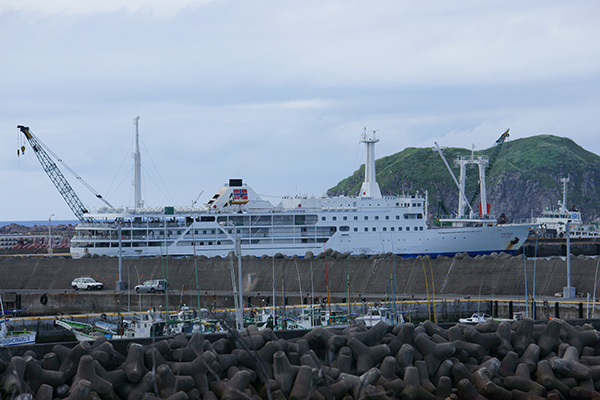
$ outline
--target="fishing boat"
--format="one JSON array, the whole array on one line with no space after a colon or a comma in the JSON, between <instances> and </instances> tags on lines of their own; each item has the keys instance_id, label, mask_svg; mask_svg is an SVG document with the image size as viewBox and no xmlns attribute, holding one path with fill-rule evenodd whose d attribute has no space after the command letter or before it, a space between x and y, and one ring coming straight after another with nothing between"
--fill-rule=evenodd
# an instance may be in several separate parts
<instances>
[{"instance_id":1,"label":"fishing boat","mask_svg":"<svg viewBox=\"0 0 600 400\"><path fill-rule=\"evenodd\" d=\"M98 321L92 324L61 318L55 319L54 324L72 332L78 341L93 341L100 337L104 336L110 339L133 339L138 338L161 337L170 333L166 330L166 322L162 314L151 310L135 316L130 320L124 320L119 324L114 324L103 321Z\"/></svg>"},{"instance_id":2,"label":"fishing boat","mask_svg":"<svg viewBox=\"0 0 600 400\"><path fill-rule=\"evenodd\" d=\"M24 329L9 329L7 324L10 320L7 316L12 314L16 311L21 311L19 310L6 310L5 311L1 296L0 299L0 309L2 313L0 321L0 346L10 346L30 344L34 344L36 340L37 332Z\"/></svg>"},{"instance_id":3,"label":"fishing boat","mask_svg":"<svg viewBox=\"0 0 600 400\"><path fill-rule=\"evenodd\" d=\"M397 325L404 324L404 319L402 314L398 311L394 311L391 307L383 306L372 306L374 307L369 307L368 312L364 315L355 318L355 322L360 323L364 323L368 327L372 327L376 325L381 322L383 322L388 325Z\"/></svg>"},{"instance_id":4,"label":"fishing boat","mask_svg":"<svg viewBox=\"0 0 600 400\"><path fill-rule=\"evenodd\" d=\"M8 346L23 345L34 344L36 341L37 332L24 329L20 330L8 330L6 327L6 318L1 322L0 333L0 346Z\"/></svg>"},{"instance_id":5,"label":"fishing boat","mask_svg":"<svg viewBox=\"0 0 600 400\"><path fill-rule=\"evenodd\" d=\"M483 323L488 321L492 319L492 316L486 313L475 313L471 316L466 318L459 318L459 323L466 324L472 324Z\"/></svg>"},{"instance_id":6,"label":"fishing boat","mask_svg":"<svg viewBox=\"0 0 600 400\"><path fill-rule=\"evenodd\" d=\"M366 146L365 178L358 196L317 197L313 196L285 196L277 206L262 198L241 179L231 179L217 191L204 206L198 208L169 206L152 208L132 207L121 208L103 207L94 213L85 213L86 219L76 226L76 233L71 242L71 257L80 259L86 255L136 257L151 257L159 255L182 256L203 255L209 257L226 257L234 247L235 240L239 240L245 255L262 256L273 256L277 254L305 256L307 252L318 254L325 248L348 254L377 254L391 252L404 256L469 254L473 255L500 252L515 253L527 238L531 225L501 224L489 217L464 219L452 226L431 226L428 222L427 200L416 194L383 196L376 180L374 145L380 140L365 130L361 140Z\"/></svg>"},{"instance_id":7,"label":"fishing boat","mask_svg":"<svg viewBox=\"0 0 600 400\"><path fill-rule=\"evenodd\" d=\"M183 304L179 311L169 316L169 322L166 328L168 335L174 335L182 333L186 334L223 332L224 331L219 320L209 318L209 313L207 309L203 308L197 312L191 309L187 305Z\"/></svg>"},{"instance_id":8,"label":"fishing boat","mask_svg":"<svg viewBox=\"0 0 600 400\"><path fill-rule=\"evenodd\" d=\"M76 340L81 342L86 341L94 341L100 337L107 336L109 339L113 336L105 333L105 332L95 329L94 325L90 324L67 319L61 319L63 318L54 320L54 325L61 327L70 332L75 336Z\"/></svg>"},{"instance_id":9,"label":"fishing boat","mask_svg":"<svg viewBox=\"0 0 600 400\"><path fill-rule=\"evenodd\" d=\"M319 326L322 326L322 320L321 320L323 313L321 306L315 305L309 305L302 308L296 319L296 324L302 329L312 329Z\"/></svg>"}]
</instances>

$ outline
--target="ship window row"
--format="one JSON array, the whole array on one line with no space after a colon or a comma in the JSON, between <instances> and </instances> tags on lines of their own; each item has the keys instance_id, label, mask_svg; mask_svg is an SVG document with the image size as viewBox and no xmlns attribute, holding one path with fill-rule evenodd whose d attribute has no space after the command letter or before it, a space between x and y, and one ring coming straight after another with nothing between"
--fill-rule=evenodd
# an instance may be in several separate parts
<instances>
[{"instance_id":1,"label":"ship window row","mask_svg":"<svg viewBox=\"0 0 600 400\"><path fill-rule=\"evenodd\" d=\"M342 219L343 221L347 221L348 219L348 217L347 216L343 216ZM332 221L337 221L337 216L332 216ZM386 220L390 220L390 216L386 214L385 219ZM354 216L352 220L356 221L358 220L358 216ZM326 221L326 217L324 215L322 218L322 221ZM375 220L379 220L379 216L374 216ZM400 216L396 215L396 220L400 219ZM365 215L364 220L368 220L368 216L366 216Z\"/></svg>"},{"instance_id":2,"label":"ship window row","mask_svg":"<svg viewBox=\"0 0 600 400\"><path fill-rule=\"evenodd\" d=\"M147 235L140 231L132 231L133 235L128 231L124 231L120 237L112 231L101 231L89 230L80 232L73 240L74 243L84 243L90 247L118 247L120 243L125 247L138 246L165 246L165 242L170 242L174 239L178 239L178 244L195 242L199 245L211 245L232 243L232 236L240 237L242 244L275 243L319 243L326 242L328 238L335 234L338 228L334 226L294 226L260 227L238 227L227 229L229 236L219 229L213 230L194 230L198 233L206 231L204 235L200 234L194 235L191 230L184 235L170 236L164 236L165 230L156 235Z\"/></svg>"},{"instance_id":3,"label":"ship window row","mask_svg":"<svg viewBox=\"0 0 600 400\"><path fill-rule=\"evenodd\" d=\"M420 202L413 202L411 203L396 203L396 206L399 207L405 207L407 208L412 206L413 207L420 207L424 204Z\"/></svg>"},{"instance_id":4,"label":"ship window row","mask_svg":"<svg viewBox=\"0 0 600 400\"><path fill-rule=\"evenodd\" d=\"M156 218L143 219L141 218L135 218L123 224L123 229L173 228L174 227L185 227L190 225L195 222L216 222L221 225L281 225L311 225L316 224L319 216L312 214L284 215L272 214L267 214L263 215L244 215L206 216L164 219Z\"/></svg>"},{"instance_id":5,"label":"ship window row","mask_svg":"<svg viewBox=\"0 0 600 400\"><path fill-rule=\"evenodd\" d=\"M413 227L407 226L408 227L398 227L397 231L403 231L403 228L404 228L405 231L423 231L423 226L417 226ZM377 227L373 227L371 228L365 227L363 232L368 232L370 231L375 232L377 231ZM383 227L380 229L384 232L388 232L388 227ZM389 227L389 232L393 232L395 231L395 227ZM359 228L355 227L353 232L358 232ZM342 228L346 228L344 227L340 227L340 231L342 231Z\"/></svg>"},{"instance_id":6,"label":"ship window row","mask_svg":"<svg viewBox=\"0 0 600 400\"><path fill-rule=\"evenodd\" d=\"M299 215L259 215L251 216L247 215L235 216L220 216L216 219L218 223L224 225L246 226L250 225L255 226L284 225L312 225L317 223L318 219L317 215L311 214L303 214Z\"/></svg>"},{"instance_id":7,"label":"ship window row","mask_svg":"<svg viewBox=\"0 0 600 400\"><path fill-rule=\"evenodd\" d=\"M404 219L423 219L423 214L421 213L405 213L403 216ZM362 217L364 221L368 221L370 217L366 215ZM330 221L337 221L337 216L332 216ZM377 216L373 216L373 220L377 220L376 221L380 220L380 217L376 215ZM323 221L327 221L327 217L322 215L321 220ZM358 221L359 217L357 216L353 216L353 221ZM389 220L391 216L387 215L386 214L385 219L385 220ZM347 216L343 216L342 220L347 222ZM395 218L396 220L400 220L400 215L396 215Z\"/></svg>"}]
</instances>

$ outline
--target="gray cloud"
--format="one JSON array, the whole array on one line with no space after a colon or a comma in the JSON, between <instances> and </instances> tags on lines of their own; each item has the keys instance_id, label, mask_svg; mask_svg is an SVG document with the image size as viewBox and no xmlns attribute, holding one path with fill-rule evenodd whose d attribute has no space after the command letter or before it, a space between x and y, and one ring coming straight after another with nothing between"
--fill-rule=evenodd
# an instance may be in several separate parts
<instances>
[{"instance_id":1,"label":"gray cloud","mask_svg":"<svg viewBox=\"0 0 600 400\"><path fill-rule=\"evenodd\" d=\"M133 138L132 117L141 115L140 126L147 153L142 156L148 174L152 173L151 156L168 188L160 191L150 183L160 177L146 178L147 204L187 204L204 189L204 200L230 177L242 177L260 193L278 195L300 192L319 195L355 170L363 162L358 140L362 126L378 130L382 140L377 152L381 157L411 146L431 146L436 139L441 145L486 148L509 126L512 138L548 133L570 137L593 152L600 153L596 137L600 56L597 1L538 1L507 5L495 2L404 2L312 1L302 2L182 1L165 3L161 1L47 2L30 0L0 5L0 125L5 133L0 138L4 156L0 160L0 185L11 188L10 195L3 195L0 220L43 219L52 212L66 219L72 216L30 152L17 160L17 123L26 125L100 192L110 190L113 204L131 204L130 178L116 175L130 169L129 149ZM90 207L101 206L91 196L76 188Z\"/></svg>"}]
</instances>

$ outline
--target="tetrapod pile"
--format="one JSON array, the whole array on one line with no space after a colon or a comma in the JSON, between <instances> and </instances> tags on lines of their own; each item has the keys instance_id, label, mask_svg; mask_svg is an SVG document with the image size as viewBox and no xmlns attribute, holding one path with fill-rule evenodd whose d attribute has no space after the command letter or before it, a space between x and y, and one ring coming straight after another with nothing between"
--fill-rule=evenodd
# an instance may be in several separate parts
<instances>
[{"instance_id":1,"label":"tetrapod pile","mask_svg":"<svg viewBox=\"0 0 600 400\"><path fill-rule=\"evenodd\" d=\"M290 340L279 339L271 329L259 330L255 325L240 331L231 331L223 338L212 342L199 333L158 340L148 345L130 343L123 355L105 337L92 342L82 342L71 348L58 344L40 359L30 349L21 356L13 356L8 348L0 348L1 393L4 398L51 400L56 399L110 399L147 400L160 398L177 400L194 399L433 399L600 399L600 335L591 325L575 326L557 319L538 324L529 319L516 322L488 322L476 325L456 325L446 329L428 321L417 326L411 323L391 327L381 323L370 329L358 324L343 328L318 328Z\"/></svg>"}]
</instances>

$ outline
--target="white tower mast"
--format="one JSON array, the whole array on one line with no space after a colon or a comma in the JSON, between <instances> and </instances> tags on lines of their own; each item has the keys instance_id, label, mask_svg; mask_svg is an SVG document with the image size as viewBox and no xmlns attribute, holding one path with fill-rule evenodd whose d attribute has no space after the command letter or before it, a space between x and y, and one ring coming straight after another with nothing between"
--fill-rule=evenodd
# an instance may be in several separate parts
<instances>
[{"instance_id":1,"label":"white tower mast","mask_svg":"<svg viewBox=\"0 0 600 400\"><path fill-rule=\"evenodd\" d=\"M376 179L374 144L380 141L375 136L376 131L372 131L372 136L368 136L365 128L364 128L361 142L367 144L367 149L366 153L367 157L365 165L365 179L361 187L360 196L361 197L381 198L381 192Z\"/></svg>"},{"instance_id":2,"label":"white tower mast","mask_svg":"<svg viewBox=\"0 0 600 400\"><path fill-rule=\"evenodd\" d=\"M562 213L566 213L567 209L567 183L569 182L569 178L565 178L561 178L561 182L563 183L563 187L562 189L563 193L563 197L561 206L560 211Z\"/></svg>"},{"instance_id":3,"label":"white tower mast","mask_svg":"<svg viewBox=\"0 0 600 400\"><path fill-rule=\"evenodd\" d=\"M140 117L136 116L133 120L133 124L135 125L135 153L133 154L134 162L134 208L138 209L143 207L143 202L141 192L141 156L139 148L139 121Z\"/></svg>"}]
</instances>

